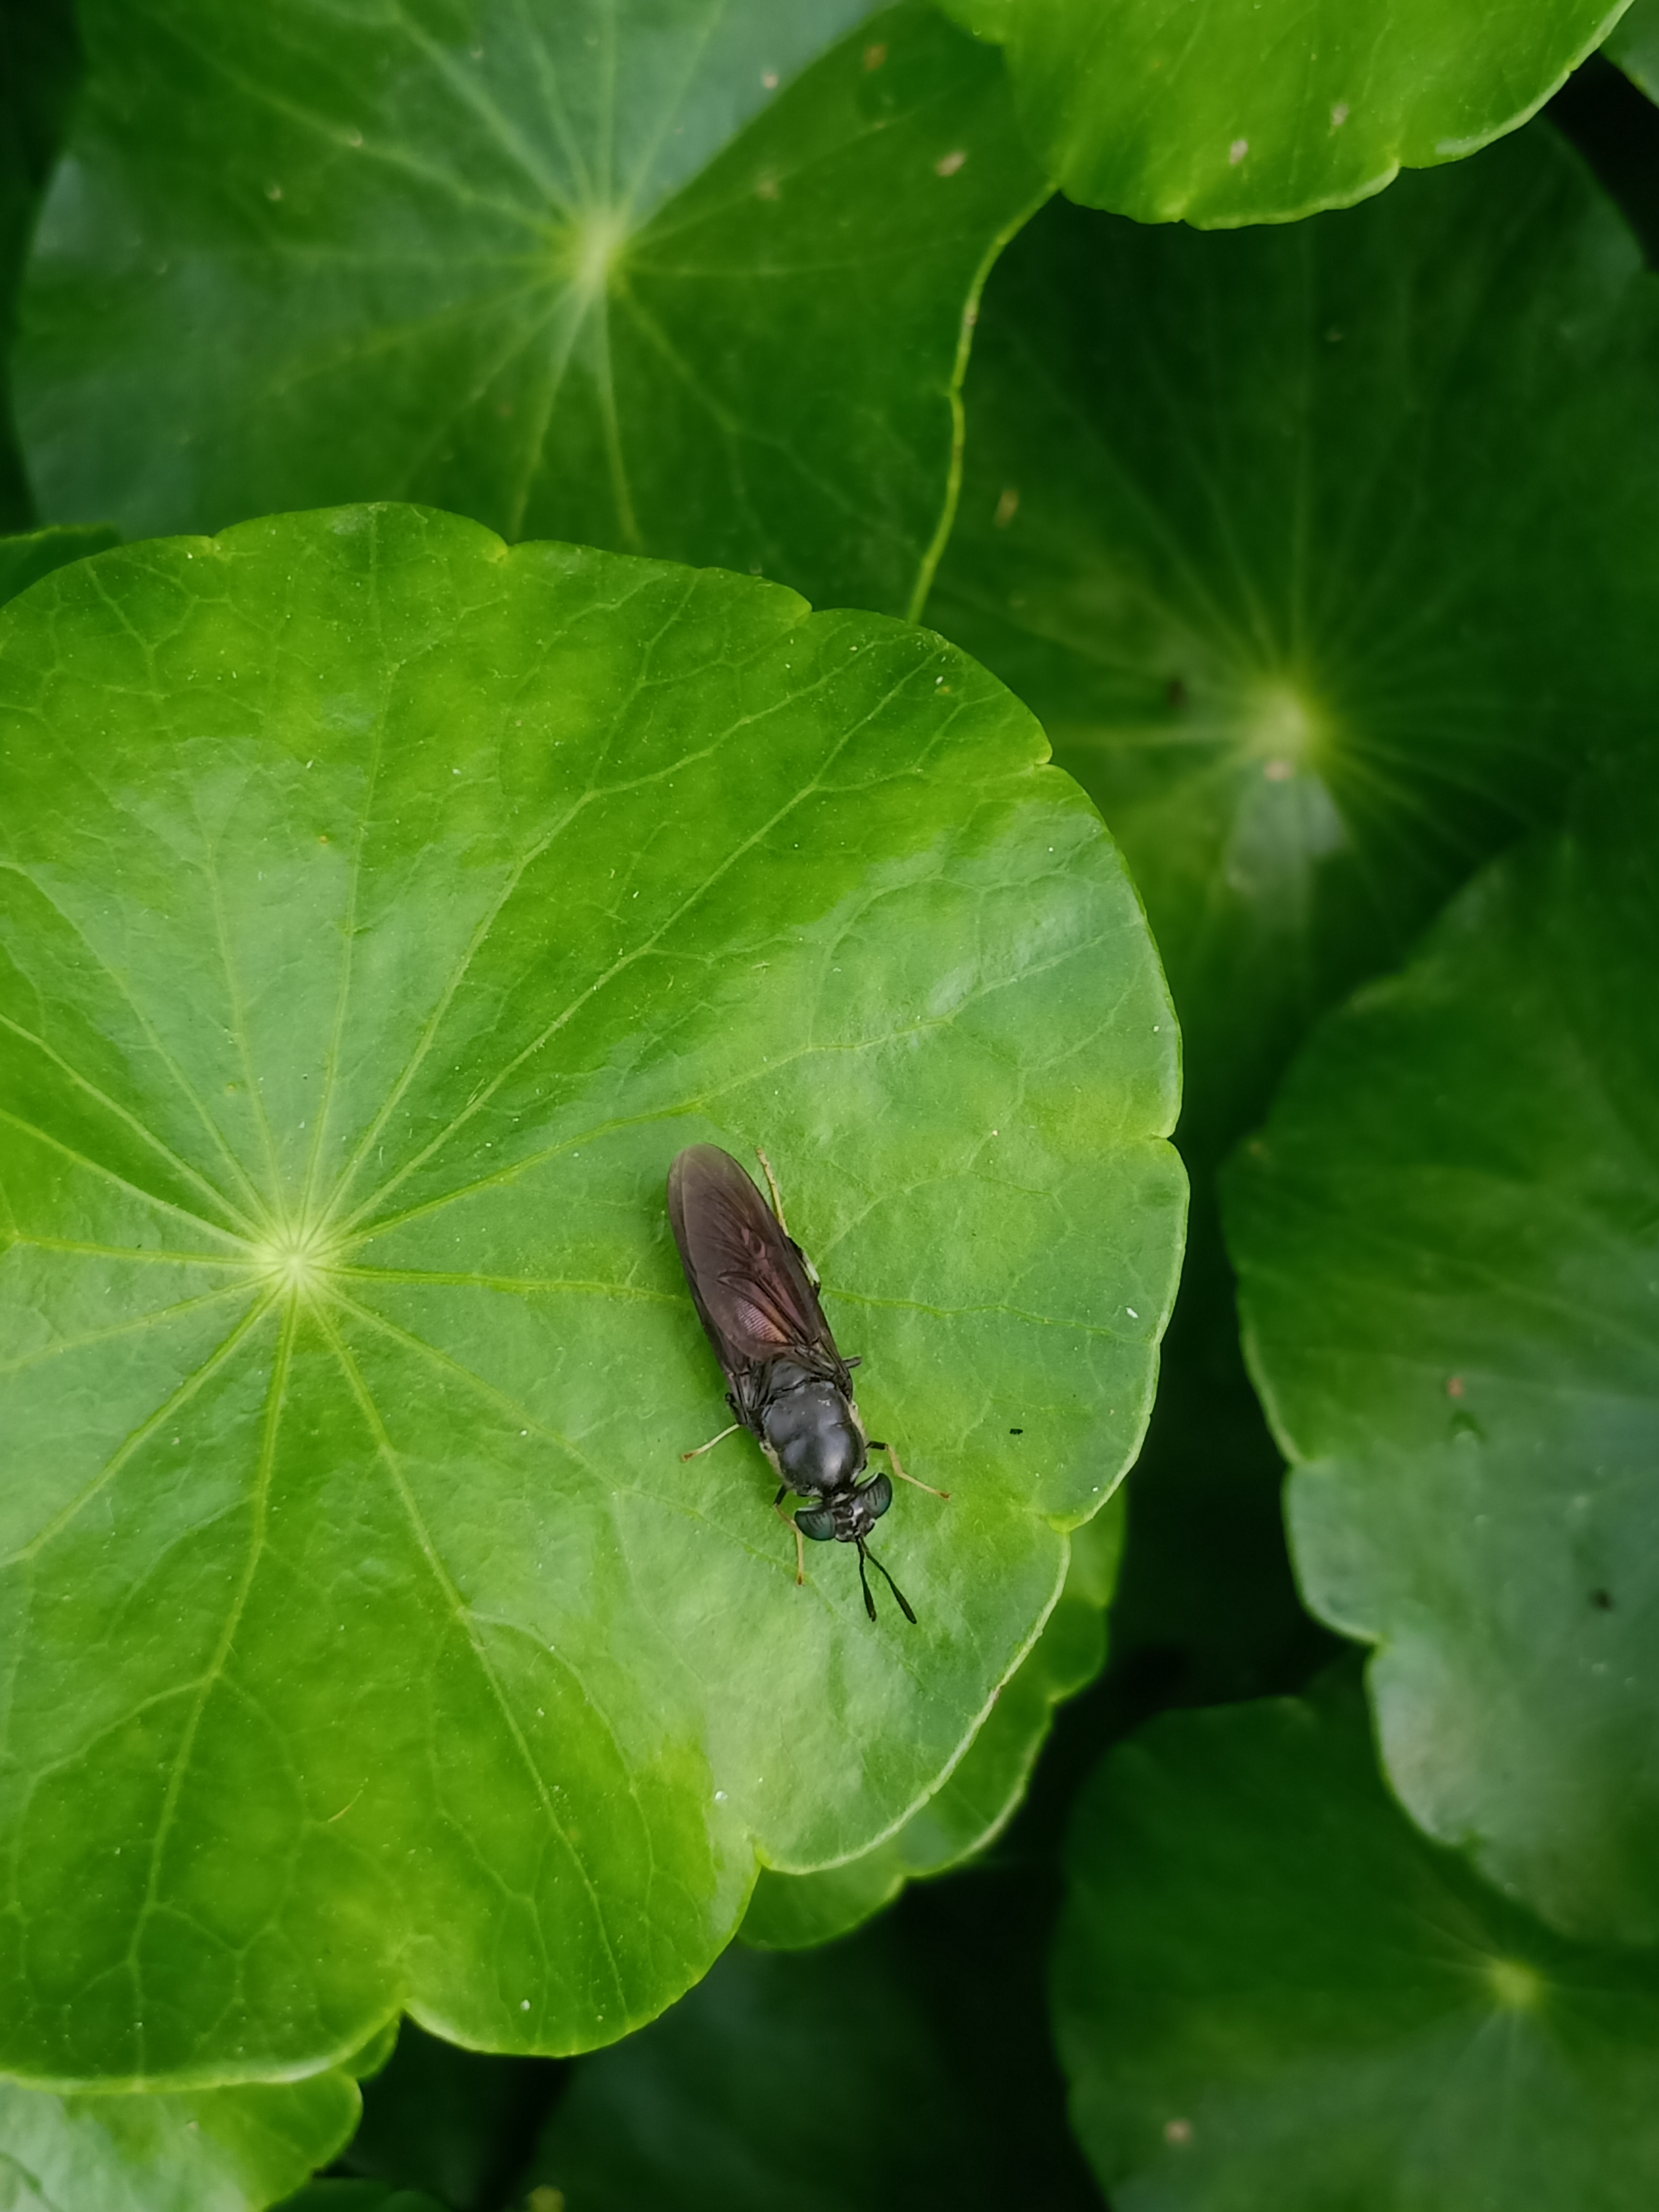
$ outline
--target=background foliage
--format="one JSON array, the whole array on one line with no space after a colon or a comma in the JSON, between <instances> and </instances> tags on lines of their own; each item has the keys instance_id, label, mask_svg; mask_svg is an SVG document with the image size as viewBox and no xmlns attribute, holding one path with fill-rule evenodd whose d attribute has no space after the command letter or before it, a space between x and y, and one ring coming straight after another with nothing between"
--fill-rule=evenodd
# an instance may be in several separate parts
<instances>
[{"instance_id":1,"label":"background foliage","mask_svg":"<svg viewBox=\"0 0 1659 2212\"><path fill-rule=\"evenodd\" d=\"M281 0L252 13L186 0L0 0L0 2204L125 2212L623 2212L647 2205L1228 2212L1648 2207L1659 2184L1654 1644L1659 784L1652 611L1659 574L1659 9L1636 4L943 0ZM845 1556L815 1551L803 1592L747 1442L682 1467L721 1402L661 1221L660 1172L679 1141L772 1150L872 1421L951 1502L901 1492L883 1547L922 1618L867 1626Z\"/></svg>"}]
</instances>

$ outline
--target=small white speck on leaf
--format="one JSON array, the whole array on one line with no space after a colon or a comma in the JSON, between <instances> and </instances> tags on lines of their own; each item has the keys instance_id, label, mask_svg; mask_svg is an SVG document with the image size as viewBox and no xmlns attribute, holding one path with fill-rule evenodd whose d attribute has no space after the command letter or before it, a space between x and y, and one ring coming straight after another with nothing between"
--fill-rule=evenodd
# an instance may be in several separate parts
<instances>
[{"instance_id":1,"label":"small white speck on leaf","mask_svg":"<svg viewBox=\"0 0 1659 2212\"><path fill-rule=\"evenodd\" d=\"M714 1802L723 1802L727 1801L727 1793L723 1790L717 1790L714 1794Z\"/></svg>"},{"instance_id":2,"label":"small white speck on leaf","mask_svg":"<svg viewBox=\"0 0 1659 2212\"><path fill-rule=\"evenodd\" d=\"M1193 2136L1192 2124L1185 2118L1172 2118L1165 2124L1164 2132L1166 2142L1174 2146L1184 2146L1191 2142Z\"/></svg>"},{"instance_id":3,"label":"small white speck on leaf","mask_svg":"<svg viewBox=\"0 0 1659 2212\"><path fill-rule=\"evenodd\" d=\"M530 2001L527 1999L521 2001L521 2010L527 2012L531 2008Z\"/></svg>"},{"instance_id":4,"label":"small white speck on leaf","mask_svg":"<svg viewBox=\"0 0 1659 2212\"><path fill-rule=\"evenodd\" d=\"M761 80L763 88L769 91L776 90L780 82L779 73L774 69L763 71Z\"/></svg>"},{"instance_id":5,"label":"small white speck on leaf","mask_svg":"<svg viewBox=\"0 0 1659 2212\"><path fill-rule=\"evenodd\" d=\"M1130 1318L1138 1320L1139 1316L1136 1310L1126 1307L1125 1310Z\"/></svg>"},{"instance_id":6,"label":"small white speck on leaf","mask_svg":"<svg viewBox=\"0 0 1659 2212\"><path fill-rule=\"evenodd\" d=\"M941 157L934 165L936 173L942 178L948 178L958 173L963 166L968 157L967 152L963 149L955 149Z\"/></svg>"},{"instance_id":7,"label":"small white speck on leaf","mask_svg":"<svg viewBox=\"0 0 1659 2212\"><path fill-rule=\"evenodd\" d=\"M1012 522L1018 508L1020 494L1016 487L1009 486L1002 490L994 512L994 526L1004 529Z\"/></svg>"},{"instance_id":8,"label":"small white speck on leaf","mask_svg":"<svg viewBox=\"0 0 1659 2212\"><path fill-rule=\"evenodd\" d=\"M1229 157L1231 165L1237 166L1243 161L1249 151L1249 140L1241 137L1232 142L1230 149Z\"/></svg>"},{"instance_id":9,"label":"small white speck on leaf","mask_svg":"<svg viewBox=\"0 0 1659 2212\"><path fill-rule=\"evenodd\" d=\"M273 202L280 201L283 197L281 185L274 182L267 185L265 190L267 198Z\"/></svg>"},{"instance_id":10,"label":"small white speck on leaf","mask_svg":"<svg viewBox=\"0 0 1659 2212\"><path fill-rule=\"evenodd\" d=\"M1331 126L1334 130L1340 129L1346 124L1351 112L1348 104L1345 102L1339 102L1334 106L1331 111Z\"/></svg>"}]
</instances>

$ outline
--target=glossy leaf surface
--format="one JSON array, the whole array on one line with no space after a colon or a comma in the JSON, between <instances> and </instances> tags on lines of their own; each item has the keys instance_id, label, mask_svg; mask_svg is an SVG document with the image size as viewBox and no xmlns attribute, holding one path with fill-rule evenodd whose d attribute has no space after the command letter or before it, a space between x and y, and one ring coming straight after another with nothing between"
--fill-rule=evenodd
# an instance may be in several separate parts
<instances>
[{"instance_id":1,"label":"glossy leaf surface","mask_svg":"<svg viewBox=\"0 0 1659 2212\"><path fill-rule=\"evenodd\" d=\"M205 528L283 508L379 496L431 500L516 538L555 537L775 575L823 602L908 611L923 586L951 502L965 319L994 247L1047 189L1017 132L998 58L920 6L886 13L848 40L866 0L428 0L404 9L297 0L228 11L214 0L91 0L82 11L89 80L36 251L18 374L25 441L43 510L57 520L115 519L131 536Z\"/></svg>"},{"instance_id":2,"label":"glossy leaf surface","mask_svg":"<svg viewBox=\"0 0 1659 2212\"><path fill-rule=\"evenodd\" d=\"M1617 22L1626 0L1215 0L1198 9L1160 0L941 0L965 26L1006 45L1023 120L1032 142L1072 198L1153 224L1181 220L1201 228L1285 222L1359 200L1385 187L1401 169L1433 166L1467 155L1525 121Z\"/></svg>"},{"instance_id":3,"label":"glossy leaf surface","mask_svg":"<svg viewBox=\"0 0 1659 2212\"><path fill-rule=\"evenodd\" d=\"M1379 1782L1359 1696L1328 1680L1311 1696L1164 1717L1109 1756L1080 1805L1068 1851L1068 1902L1054 1949L1054 2016L1078 2131L1115 2208L1149 2212L1526 2212L1543 2203L1591 2212L1639 2212L1659 2186L1659 2127L1650 2089L1659 2045L1659 1987L1649 1963L1561 1941L1476 1881L1460 1858L1425 1844Z\"/></svg>"},{"instance_id":4,"label":"glossy leaf surface","mask_svg":"<svg viewBox=\"0 0 1659 2212\"><path fill-rule=\"evenodd\" d=\"M1096 813L1002 687L933 636L872 616L818 616L777 586L552 545L506 550L477 526L419 510L354 508L104 554L48 579L0 617L4 1173L5 1767L0 2024L7 2064L38 2076L209 2081L327 2062L403 2008L455 2042L556 2052L621 2035L696 1979L736 1929L759 1859L806 1871L867 1850L934 1790L1057 1597L1073 1526L1107 1498L1142 1433L1182 1233L1174 1024L1139 901ZM688 1467L679 1455L725 1419L721 1386L667 1236L663 1180L683 1144L769 1148L872 1426L952 1503L902 1492L881 1545L921 1619L866 1621L850 1553L822 1547L801 1589L763 1462L743 1436Z\"/></svg>"},{"instance_id":5,"label":"glossy leaf surface","mask_svg":"<svg viewBox=\"0 0 1659 2212\"><path fill-rule=\"evenodd\" d=\"M1659 963L1659 786L1646 768L1585 799L1571 833L1507 860L1472 885L1401 977L1362 994L1310 1046L1231 1177L1228 1233L1241 1278L1247 1347L1271 1418L1297 1468L1288 1492L1291 1536L1305 1595L1330 1624L1377 1644L1370 1679L1389 1771L1406 1805L1434 1836L1468 1847L1483 1869L1568 1931L1652 1942L1659 1937L1659 1780L1649 1752L1659 1720L1659 1473L1653 1446L1659 1427L1659 1035L1650 997Z\"/></svg>"},{"instance_id":6,"label":"glossy leaf surface","mask_svg":"<svg viewBox=\"0 0 1659 2212\"><path fill-rule=\"evenodd\" d=\"M1659 600L1659 349L1654 284L1625 225L1571 153L1543 125L1451 169L1406 179L1375 204L1289 228L1215 236L1141 228L1054 204L1012 246L988 285L968 385L967 470L958 523L927 613L1030 702L1121 840L1145 897L1182 1016L1189 1078L1182 1149L1208 1160L1255 1120L1311 1014L1395 957L1452 887L1528 816L1553 818L1565 775L1596 743L1645 738L1650 722L1652 608Z\"/></svg>"},{"instance_id":7,"label":"glossy leaf surface","mask_svg":"<svg viewBox=\"0 0 1659 2212\"><path fill-rule=\"evenodd\" d=\"M262 2212L331 2158L351 2136L359 2110L356 2084L343 2072L331 2071L303 2081L178 2094L61 2096L0 2081L0 2200L10 2212Z\"/></svg>"},{"instance_id":8,"label":"glossy leaf surface","mask_svg":"<svg viewBox=\"0 0 1659 2212\"><path fill-rule=\"evenodd\" d=\"M792 1875L763 1871L742 1924L743 1940L762 1948L797 1949L825 1942L857 1926L897 1896L909 1881L945 1872L983 1849L1001 1832L1019 1807L1059 1704L1079 1692L1097 1676L1106 1657L1106 1612L1116 1579L1124 1531L1121 1492L1073 1534L1066 1584L1036 1644L999 1697L971 1745L944 1784L890 1838L854 1860L816 1874Z\"/></svg>"}]
</instances>

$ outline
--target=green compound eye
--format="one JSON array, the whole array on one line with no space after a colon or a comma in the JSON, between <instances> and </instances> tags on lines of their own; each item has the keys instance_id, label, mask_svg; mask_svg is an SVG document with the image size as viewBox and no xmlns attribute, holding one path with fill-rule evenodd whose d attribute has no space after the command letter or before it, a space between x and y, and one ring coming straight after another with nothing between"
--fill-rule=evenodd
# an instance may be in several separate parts
<instances>
[{"instance_id":1,"label":"green compound eye","mask_svg":"<svg viewBox=\"0 0 1659 2212\"><path fill-rule=\"evenodd\" d=\"M795 1517L795 1524L804 1536L811 1540L830 1540L835 1536L835 1517L831 1508L818 1508L799 1512Z\"/></svg>"}]
</instances>

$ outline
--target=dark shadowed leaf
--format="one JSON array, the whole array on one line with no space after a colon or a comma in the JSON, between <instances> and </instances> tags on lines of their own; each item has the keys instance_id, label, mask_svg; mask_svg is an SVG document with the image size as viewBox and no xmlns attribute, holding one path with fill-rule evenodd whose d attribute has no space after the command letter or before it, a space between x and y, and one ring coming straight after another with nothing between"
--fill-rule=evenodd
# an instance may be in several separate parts
<instances>
[{"instance_id":1,"label":"dark shadowed leaf","mask_svg":"<svg viewBox=\"0 0 1659 2212\"><path fill-rule=\"evenodd\" d=\"M1364 992L1317 1036L1229 1178L1229 1237L1241 1277L1247 1347L1271 1418L1297 1469L1288 1492L1292 1541L1305 1595L1331 1625L1376 1644L1370 1676L1389 1774L1414 1817L1559 1926L1588 1936L1659 1941L1659 1774L1651 1754L1659 1710L1659 1030L1651 1004L1659 962L1659 787L1646 765L1585 794L1570 833L1504 860L1468 889L1401 976Z\"/></svg>"},{"instance_id":2,"label":"dark shadowed leaf","mask_svg":"<svg viewBox=\"0 0 1659 2212\"><path fill-rule=\"evenodd\" d=\"M46 574L71 561L106 550L118 541L118 533L108 526L56 526L11 537L0 537L0 604L14 597Z\"/></svg>"},{"instance_id":3,"label":"dark shadowed leaf","mask_svg":"<svg viewBox=\"0 0 1659 2212\"><path fill-rule=\"evenodd\" d=\"M1659 1984L1650 1962L1563 1942L1477 1881L1460 1858L1425 1844L1384 1790L1375 1770L1361 1698L1329 1679L1311 1696L1162 1717L1108 1757L1079 1808L1068 1851L1069 1898L1054 1956L1055 2020L1078 2133L1119 2212L1528 2212L1543 2204L1586 2212L1644 2212L1659 2188L1659 2113L1651 2090L1659 2056Z\"/></svg>"},{"instance_id":4,"label":"dark shadowed leaf","mask_svg":"<svg viewBox=\"0 0 1659 2212\"><path fill-rule=\"evenodd\" d=\"M1042 1933L1021 1893L1003 1880L979 1874L908 1897L898 1911L842 1942L795 1956L733 1948L702 1986L659 2022L614 2050L579 2062L532 2166L532 2184L557 2189L574 2212L923 2212L1092 2211L1093 2192L1066 2135L1059 2084L1046 2051L1036 1970Z\"/></svg>"},{"instance_id":5,"label":"dark shadowed leaf","mask_svg":"<svg viewBox=\"0 0 1659 2212\"><path fill-rule=\"evenodd\" d=\"M76 81L78 63L70 0L0 0L0 532L26 528L35 516L13 431L10 369L17 287L44 185L58 147L64 114Z\"/></svg>"},{"instance_id":6,"label":"dark shadowed leaf","mask_svg":"<svg viewBox=\"0 0 1659 2212\"><path fill-rule=\"evenodd\" d=\"M1146 902L1183 1024L1189 1081L1182 1149L1206 1163L1256 1117L1310 1015L1398 953L1450 888L1528 817L1553 817L1565 775L1598 741L1646 735L1651 723L1653 606L1659 602L1659 295L1626 228L1574 155L1543 125L1462 165L1402 182L1372 204L1291 228L1218 236L1144 228L1055 204L1014 244L988 287L967 392L969 432L962 510L927 613L1026 698L1120 838Z\"/></svg>"},{"instance_id":7,"label":"dark shadowed leaf","mask_svg":"<svg viewBox=\"0 0 1659 2212\"><path fill-rule=\"evenodd\" d=\"M1622 17L1607 42L1606 52L1650 98L1659 99L1659 0L1635 0Z\"/></svg>"},{"instance_id":8,"label":"dark shadowed leaf","mask_svg":"<svg viewBox=\"0 0 1659 2212\"><path fill-rule=\"evenodd\" d=\"M457 2043L552 2053L622 2035L694 1982L735 1930L759 1859L806 1872L864 1851L931 1796L1059 1596L1072 1528L1108 1498L1142 1434L1182 1234L1174 1024L1138 898L1097 814L1000 684L934 636L873 616L817 615L778 586L559 546L505 547L475 525L411 508L353 508L106 553L58 571L0 614L0 1106L3 1671L12 1704L0 1829L0 2039L15 2070L173 2086L326 2063L402 2008ZM726 1418L720 1383L667 1234L663 1180L676 1151L698 1140L770 1152L871 1422L951 1504L903 1490L881 1546L921 1617L865 1619L851 1553L819 1547L804 1589L750 1440L681 1462Z\"/></svg>"},{"instance_id":9,"label":"dark shadowed leaf","mask_svg":"<svg viewBox=\"0 0 1659 2212\"><path fill-rule=\"evenodd\" d=\"M1199 11L1144 0L942 0L948 12L970 28L1006 45L1022 118L1033 143L1073 198L1148 222L1184 222L1203 227L1283 222L1359 200L1387 185L1402 167L1418 169L1463 157L1524 122L1607 33L1624 0L1219 0Z\"/></svg>"},{"instance_id":10,"label":"dark shadowed leaf","mask_svg":"<svg viewBox=\"0 0 1659 2212\"><path fill-rule=\"evenodd\" d=\"M288 0L227 9L219 0L85 0L88 82L34 258L18 374L25 442L43 509L56 520L115 519L131 536L208 527L279 509L369 497L429 499L516 538L555 537L776 575L815 599L907 612L920 595L949 515L967 321L990 257L1047 189L1015 128L999 59L920 6L886 12L849 39L866 0L423 0L405 7Z\"/></svg>"}]
</instances>

